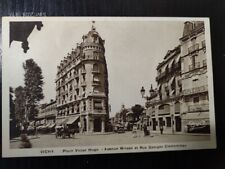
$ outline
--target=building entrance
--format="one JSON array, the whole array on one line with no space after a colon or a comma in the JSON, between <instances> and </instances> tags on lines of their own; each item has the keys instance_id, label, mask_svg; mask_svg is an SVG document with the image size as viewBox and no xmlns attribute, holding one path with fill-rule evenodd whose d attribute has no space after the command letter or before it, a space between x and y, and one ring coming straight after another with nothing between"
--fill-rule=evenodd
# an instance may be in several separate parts
<instances>
[{"instance_id":1,"label":"building entrance","mask_svg":"<svg viewBox=\"0 0 225 169\"><path fill-rule=\"evenodd\" d=\"M87 121L85 117L84 119L84 123L83 132L87 131Z\"/></svg>"},{"instance_id":2,"label":"building entrance","mask_svg":"<svg viewBox=\"0 0 225 169\"><path fill-rule=\"evenodd\" d=\"M154 118L152 119L153 125L153 129L155 132L156 128L156 119Z\"/></svg>"},{"instance_id":3,"label":"building entrance","mask_svg":"<svg viewBox=\"0 0 225 169\"><path fill-rule=\"evenodd\" d=\"M95 119L94 120L94 132L101 132L101 118L97 118Z\"/></svg>"},{"instance_id":4,"label":"building entrance","mask_svg":"<svg viewBox=\"0 0 225 169\"><path fill-rule=\"evenodd\" d=\"M180 132L181 130L181 117L180 116L176 116L175 119L175 128L177 132Z\"/></svg>"}]
</instances>

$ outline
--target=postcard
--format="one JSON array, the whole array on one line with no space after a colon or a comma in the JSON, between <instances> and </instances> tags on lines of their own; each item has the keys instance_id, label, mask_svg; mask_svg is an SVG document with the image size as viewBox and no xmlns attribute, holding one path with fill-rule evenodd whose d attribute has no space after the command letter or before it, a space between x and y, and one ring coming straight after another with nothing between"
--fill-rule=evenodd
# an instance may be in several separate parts
<instances>
[{"instance_id":1,"label":"postcard","mask_svg":"<svg viewBox=\"0 0 225 169\"><path fill-rule=\"evenodd\" d=\"M216 149L216 138L211 47L209 18L181 18L147 17L3 17L2 22L2 141L3 157L17 157L71 155L123 153L170 151L201 149Z\"/></svg>"}]
</instances>

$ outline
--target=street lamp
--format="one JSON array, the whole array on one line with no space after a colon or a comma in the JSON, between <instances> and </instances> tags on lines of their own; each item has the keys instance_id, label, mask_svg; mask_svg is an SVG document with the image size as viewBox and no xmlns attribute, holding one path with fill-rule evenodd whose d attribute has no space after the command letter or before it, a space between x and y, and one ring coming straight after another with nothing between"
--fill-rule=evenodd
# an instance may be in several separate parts
<instances>
[{"instance_id":1,"label":"street lamp","mask_svg":"<svg viewBox=\"0 0 225 169\"><path fill-rule=\"evenodd\" d=\"M172 134L174 134L174 114L171 114L172 122Z\"/></svg>"},{"instance_id":2,"label":"street lamp","mask_svg":"<svg viewBox=\"0 0 225 169\"><path fill-rule=\"evenodd\" d=\"M152 96L152 92L154 92L152 85L151 84L151 89L149 91L150 95L149 96L145 96L145 90L143 86L142 86L140 91L142 98L146 99L147 103L150 101L150 97ZM151 122L151 113L150 116L147 117L147 126L150 125L149 122L150 120ZM149 105L147 104L145 105L148 110L149 106ZM150 127L147 129L149 132L150 134Z\"/></svg>"},{"instance_id":3,"label":"street lamp","mask_svg":"<svg viewBox=\"0 0 225 169\"><path fill-rule=\"evenodd\" d=\"M150 95L150 96L145 96L145 90L143 86L141 88L140 92L142 96L142 98L146 98L144 99L149 100L152 94L154 91L151 83L151 87L149 91Z\"/></svg>"}]
</instances>

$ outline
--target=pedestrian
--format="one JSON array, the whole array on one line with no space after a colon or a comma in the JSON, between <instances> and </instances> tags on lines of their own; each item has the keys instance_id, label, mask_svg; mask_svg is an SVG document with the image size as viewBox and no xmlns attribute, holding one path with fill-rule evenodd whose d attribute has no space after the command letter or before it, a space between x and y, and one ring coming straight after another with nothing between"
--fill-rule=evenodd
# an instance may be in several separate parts
<instances>
[{"instance_id":1,"label":"pedestrian","mask_svg":"<svg viewBox=\"0 0 225 169\"><path fill-rule=\"evenodd\" d=\"M148 135L147 126L145 123L143 126L144 136L147 136Z\"/></svg>"},{"instance_id":2,"label":"pedestrian","mask_svg":"<svg viewBox=\"0 0 225 169\"><path fill-rule=\"evenodd\" d=\"M136 138L137 136L137 125L135 123L133 126L132 134L133 132L133 137Z\"/></svg>"},{"instance_id":3,"label":"pedestrian","mask_svg":"<svg viewBox=\"0 0 225 169\"><path fill-rule=\"evenodd\" d=\"M161 123L160 128L160 132L162 136L163 133L163 125Z\"/></svg>"},{"instance_id":4,"label":"pedestrian","mask_svg":"<svg viewBox=\"0 0 225 169\"><path fill-rule=\"evenodd\" d=\"M32 144L31 144L29 139L26 134L21 134L21 143L19 148L32 148Z\"/></svg>"}]
</instances>

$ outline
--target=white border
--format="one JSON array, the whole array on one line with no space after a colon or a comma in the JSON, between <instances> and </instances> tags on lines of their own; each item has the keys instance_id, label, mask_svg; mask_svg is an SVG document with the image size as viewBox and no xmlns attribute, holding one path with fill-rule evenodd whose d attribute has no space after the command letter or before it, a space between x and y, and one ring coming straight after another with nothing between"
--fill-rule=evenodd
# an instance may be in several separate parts
<instances>
[{"instance_id":1,"label":"white border","mask_svg":"<svg viewBox=\"0 0 225 169\"><path fill-rule=\"evenodd\" d=\"M99 154L119 153L142 152L169 151L187 150L194 149L216 149L216 136L215 121L214 98L212 65L211 45L210 32L209 18L182 18L160 17L2 17L2 43L3 48L2 55L2 137L2 157L17 157L40 156L47 156L70 155ZM126 145L111 146L98 146L86 147L87 148L96 148L100 150L97 152L88 151L84 152L62 153L63 147L58 148L48 148L16 149L10 149L9 132L9 87L7 83L7 72L13 70L8 67L10 61L11 60L7 59L9 46L9 22L12 21L50 21L93 21L91 20L99 21L189 21L187 20L196 21L204 21L205 25L205 36L207 52L207 62L208 84L209 96L210 104L209 102L210 116L210 129L211 127L210 141L187 142L171 143L150 144L128 145L125 147L139 147L140 145L151 146L153 147L146 150L142 150L141 148L130 150L120 150L105 151L104 148L118 148ZM185 145L185 147L168 148L164 147L167 145ZM41 150L52 150L55 152L49 154L41 153ZM86 148L84 147L64 147L66 149L73 149Z\"/></svg>"}]
</instances>

